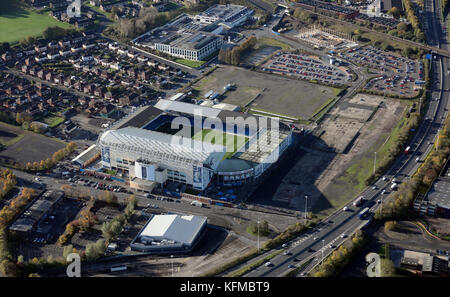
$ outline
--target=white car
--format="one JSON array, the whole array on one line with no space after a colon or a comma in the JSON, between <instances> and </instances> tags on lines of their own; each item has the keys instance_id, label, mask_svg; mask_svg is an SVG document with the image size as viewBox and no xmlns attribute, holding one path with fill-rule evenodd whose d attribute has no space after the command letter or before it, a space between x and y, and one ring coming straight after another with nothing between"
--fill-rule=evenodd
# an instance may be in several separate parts
<instances>
[{"instance_id":1,"label":"white car","mask_svg":"<svg viewBox=\"0 0 450 297\"><path fill-rule=\"evenodd\" d=\"M382 180L385 181L387 180L387 177L385 176L383 176Z\"/></svg>"},{"instance_id":2,"label":"white car","mask_svg":"<svg viewBox=\"0 0 450 297\"><path fill-rule=\"evenodd\" d=\"M272 263L271 262L267 262L266 261L265 266L268 267L272 266Z\"/></svg>"},{"instance_id":3,"label":"white car","mask_svg":"<svg viewBox=\"0 0 450 297\"><path fill-rule=\"evenodd\" d=\"M346 205L343 209L343 211L347 211L348 209L348 207Z\"/></svg>"}]
</instances>

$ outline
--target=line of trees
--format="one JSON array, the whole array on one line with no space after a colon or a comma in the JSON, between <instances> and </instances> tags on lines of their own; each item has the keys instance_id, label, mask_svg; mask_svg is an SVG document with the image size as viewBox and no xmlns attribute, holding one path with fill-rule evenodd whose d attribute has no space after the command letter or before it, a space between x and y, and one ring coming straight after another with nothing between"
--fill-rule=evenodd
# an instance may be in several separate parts
<instances>
[{"instance_id":1,"label":"line of trees","mask_svg":"<svg viewBox=\"0 0 450 297\"><path fill-rule=\"evenodd\" d=\"M397 191L388 196L383 204L382 210L379 209L375 214L375 219L383 220L401 218L406 215L418 193L429 188L436 177L438 177L442 169L450 155L450 118L447 118L444 126L440 134L434 151L433 150L419 169L412 179L401 184Z\"/></svg>"},{"instance_id":2,"label":"line of trees","mask_svg":"<svg viewBox=\"0 0 450 297\"><path fill-rule=\"evenodd\" d=\"M2 201L9 192L13 189L16 184L16 177L10 169L0 169L0 174L2 185L1 189L0 190L0 201Z\"/></svg>"},{"instance_id":3,"label":"line of trees","mask_svg":"<svg viewBox=\"0 0 450 297\"><path fill-rule=\"evenodd\" d=\"M9 277L13 277L18 276L19 272L17 267L15 263L12 255L10 251L9 246L8 235L4 229L5 228L0 228L0 273L5 276Z\"/></svg>"},{"instance_id":4,"label":"line of trees","mask_svg":"<svg viewBox=\"0 0 450 297\"><path fill-rule=\"evenodd\" d=\"M365 241L364 235L362 231L358 230L351 238L351 239L346 241L337 249L319 266L314 274L314 277L328 277L337 276L346 266L355 255L361 250L364 245Z\"/></svg>"},{"instance_id":5,"label":"line of trees","mask_svg":"<svg viewBox=\"0 0 450 297\"><path fill-rule=\"evenodd\" d=\"M14 218L20 214L28 203L32 200L36 193L35 190L28 188L24 188L21 193L11 201L9 205L4 206L0 211L0 273L5 276L12 277L19 276L20 271L14 260L12 253L11 255L9 244L10 240L8 240L9 235L6 231L6 227L14 220Z\"/></svg>"},{"instance_id":6,"label":"line of trees","mask_svg":"<svg viewBox=\"0 0 450 297\"><path fill-rule=\"evenodd\" d=\"M145 7L140 10L139 17L130 19L126 18L120 19L117 21L116 26L111 33L117 34L120 38L134 38L152 29L162 25L177 16L181 12L177 10L160 13L153 7Z\"/></svg>"},{"instance_id":7,"label":"line of trees","mask_svg":"<svg viewBox=\"0 0 450 297\"><path fill-rule=\"evenodd\" d=\"M88 230L89 228L98 223L98 219L96 215L91 211L95 204L95 198L91 197L90 201L87 203L86 208L81 211L79 218L76 219L68 223L66 226L64 233L59 236L57 243L60 247L61 246L65 245L76 233Z\"/></svg>"},{"instance_id":8,"label":"line of trees","mask_svg":"<svg viewBox=\"0 0 450 297\"><path fill-rule=\"evenodd\" d=\"M406 16L412 27L414 31L414 34L416 41L421 42L425 41L425 35L422 30L420 26L420 22L416 14L412 4L411 0L405 0L403 1L405 8L405 12Z\"/></svg>"},{"instance_id":9,"label":"line of trees","mask_svg":"<svg viewBox=\"0 0 450 297\"><path fill-rule=\"evenodd\" d=\"M36 193L36 191L30 188L23 188L21 194L11 200L11 202L0 210L0 228L6 228L12 221L23 209L32 199Z\"/></svg>"},{"instance_id":10,"label":"line of trees","mask_svg":"<svg viewBox=\"0 0 450 297\"><path fill-rule=\"evenodd\" d=\"M40 171L47 170L53 167L55 164L63 159L74 151L77 145L73 142L69 142L71 143L66 144L65 148L63 148L57 151L53 154L51 158L48 158L39 162L32 162L34 163L28 162L24 167L24 169L28 171Z\"/></svg>"},{"instance_id":11,"label":"line of trees","mask_svg":"<svg viewBox=\"0 0 450 297\"><path fill-rule=\"evenodd\" d=\"M222 48L219 52L218 58L221 63L238 66L240 62L241 57L244 53L255 45L257 41L256 37L252 36L251 36L240 45L236 46L231 49L224 49Z\"/></svg>"}]
</instances>

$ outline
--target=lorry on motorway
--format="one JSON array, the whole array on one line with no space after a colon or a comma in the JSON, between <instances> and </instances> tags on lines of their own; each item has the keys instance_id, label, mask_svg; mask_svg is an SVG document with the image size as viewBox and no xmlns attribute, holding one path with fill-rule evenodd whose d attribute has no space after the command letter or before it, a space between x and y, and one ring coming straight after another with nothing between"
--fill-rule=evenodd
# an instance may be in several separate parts
<instances>
[{"instance_id":1,"label":"lorry on motorway","mask_svg":"<svg viewBox=\"0 0 450 297\"><path fill-rule=\"evenodd\" d=\"M191 205L201 207L203 207L203 203L195 200L191 202Z\"/></svg>"},{"instance_id":2,"label":"lorry on motorway","mask_svg":"<svg viewBox=\"0 0 450 297\"><path fill-rule=\"evenodd\" d=\"M365 197L361 196L353 202L353 206L357 207L361 205L363 203L364 199L364 198Z\"/></svg>"},{"instance_id":3,"label":"lorry on motorway","mask_svg":"<svg viewBox=\"0 0 450 297\"><path fill-rule=\"evenodd\" d=\"M127 266L123 265L124 266L120 266L112 267L110 268L111 272L123 271L127 270Z\"/></svg>"},{"instance_id":4,"label":"lorry on motorway","mask_svg":"<svg viewBox=\"0 0 450 297\"><path fill-rule=\"evenodd\" d=\"M369 207L367 207L361 211L358 215L360 219L364 219L368 216L369 212Z\"/></svg>"}]
</instances>

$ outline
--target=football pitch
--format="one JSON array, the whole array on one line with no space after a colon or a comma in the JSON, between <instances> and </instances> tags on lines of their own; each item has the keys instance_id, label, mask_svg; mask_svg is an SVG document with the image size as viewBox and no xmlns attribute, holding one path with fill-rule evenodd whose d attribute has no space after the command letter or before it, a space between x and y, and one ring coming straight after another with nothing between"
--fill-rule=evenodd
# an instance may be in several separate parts
<instances>
[{"instance_id":1,"label":"football pitch","mask_svg":"<svg viewBox=\"0 0 450 297\"><path fill-rule=\"evenodd\" d=\"M0 0L0 42L4 42L15 43L29 36L33 36L37 37L42 35L43 31L50 26L58 26L64 28L69 28L73 26L63 22L60 22L49 16L48 13L39 13L25 7L18 0Z\"/></svg>"},{"instance_id":2,"label":"football pitch","mask_svg":"<svg viewBox=\"0 0 450 297\"><path fill-rule=\"evenodd\" d=\"M192 139L206 142L214 144L223 144L226 148L226 152L224 156L224 159L230 158L237 150L247 142L249 138L245 136L233 134L228 133L216 130L209 129L205 129L198 132L192 137Z\"/></svg>"}]
</instances>

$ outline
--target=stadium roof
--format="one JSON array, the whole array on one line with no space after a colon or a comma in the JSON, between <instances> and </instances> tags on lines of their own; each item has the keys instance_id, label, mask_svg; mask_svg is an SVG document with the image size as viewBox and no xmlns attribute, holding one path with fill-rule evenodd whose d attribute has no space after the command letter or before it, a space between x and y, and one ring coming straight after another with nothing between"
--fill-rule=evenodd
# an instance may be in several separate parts
<instances>
[{"instance_id":1,"label":"stadium roof","mask_svg":"<svg viewBox=\"0 0 450 297\"><path fill-rule=\"evenodd\" d=\"M213 144L174 135L166 134L154 131L130 127L117 130L109 130L103 133L99 139L99 144L107 146L122 146L124 150L130 150L138 153L155 154L168 154L174 156L174 158L179 157L198 162L211 164L211 168L217 166L226 151L224 145Z\"/></svg>"},{"instance_id":2,"label":"stadium roof","mask_svg":"<svg viewBox=\"0 0 450 297\"><path fill-rule=\"evenodd\" d=\"M220 109L216 109L183 102L177 101L173 101L164 99L160 99L156 104L155 107L162 110L176 112L184 113L193 115L197 114L206 117L212 117L216 118L221 111Z\"/></svg>"},{"instance_id":3,"label":"stadium roof","mask_svg":"<svg viewBox=\"0 0 450 297\"><path fill-rule=\"evenodd\" d=\"M164 99L160 99L155 106L160 109L166 111L183 113L193 115L191 116L198 115L204 117L219 118L223 123L227 123L227 119L230 118L236 119L241 118L246 122L241 123L257 130L261 120L265 120L266 128L272 129L271 125L275 124L274 128L282 130L289 130L289 127L282 123L275 120L270 120L267 117L263 116L228 110L211 107L204 106L188 103L177 101L173 101ZM250 119L255 119L255 121L251 121Z\"/></svg>"},{"instance_id":4,"label":"stadium roof","mask_svg":"<svg viewBox=\"0 0 450 297\"><path fill-rule=\"evenodd\" d=\"M158 116L163 113L163 111L153 106L147 106L142 108L141 108L136 111L128 116L124 118L115 125L114 128L117 129L128 127L132 127L141 128Z\"/></svg>"},{"instance_id":5,"label":"stadium roof","mask_svg":"<svg viewBox=\"0 0 450 297\"><path fill-rule=\"evenodd\" d=\"M100 153L100 151L98 147L94 144L80 154L71 161L74 162L75 162L81 165L88 161Z\"/></svg>"},{"instance_id":6,"label":"stadium roof","mask_svg":"<svg viewBox=\"0 0 450 297\"><path fill-rule=\"evenodd\" d=\"M141 237L148 237L157 240L171 240L185 244L190 245L194 242L198 233L207 221L207 218L203 216L183 216L174 214L172 215L155 215L145 227L140 234Z\"/></svg>"}]
</instances>

